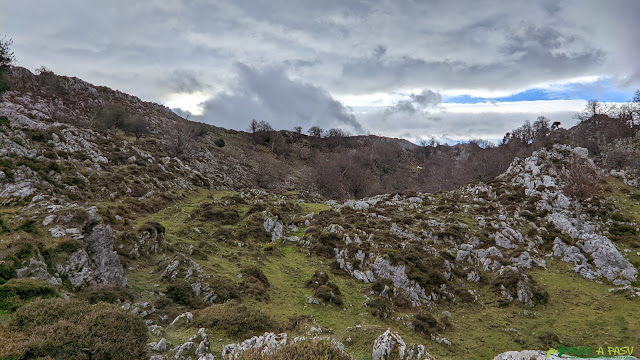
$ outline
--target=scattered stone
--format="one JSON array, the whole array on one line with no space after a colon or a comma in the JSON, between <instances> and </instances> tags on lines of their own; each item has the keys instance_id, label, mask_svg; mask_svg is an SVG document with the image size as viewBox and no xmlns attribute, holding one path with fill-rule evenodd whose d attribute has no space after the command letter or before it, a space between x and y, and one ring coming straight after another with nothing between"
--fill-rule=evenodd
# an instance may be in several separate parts
<instances>
[{"instance_id":1,"label":"scattered stone","mask_svg":"<svg viewBox=\"0 0 640 360\"><path fill-rule=\"evenodd\" d=\"M193 316L191 312L186 312L176 317L169 325L169 326L173 326L177 324L182 320L184 320L184 323L187 324L191 323L193 320Z\"/></svg>"},{"instance_id":2,"label":"scattered stone","mask_svg":"<svg viewBox=\"0 0 640 360\"><path fill-rule=\"evenodd\" d=\"M166 351L167 345L167 340L164 338L163 338L159 341L160 342L148 344L151 346L151 350L157 352L162 352Z\"/></svg>"}]
</instances>

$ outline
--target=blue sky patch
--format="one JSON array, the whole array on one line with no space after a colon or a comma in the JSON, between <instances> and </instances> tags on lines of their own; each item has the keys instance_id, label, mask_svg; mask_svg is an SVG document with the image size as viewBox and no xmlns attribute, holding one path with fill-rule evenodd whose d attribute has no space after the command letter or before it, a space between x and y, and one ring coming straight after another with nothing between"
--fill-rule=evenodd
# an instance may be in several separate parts
<instances>
[{"instance_id":1,"label":"blue sky patch","mask_svg":"<svg viewBox=\"0 0 640 360\"><path fill-rule=\"evenodd\" d=\"M616 87L607 79L602 79L591 83L574 83L551 86L547 88L533 88L509 96L493 98L475 97L468 95L462 95L450 97L443 96L443 103L455 103L470 104L490 102L512 102L525 101L548 100L588 100L595 99L606 102L623 102L630 101L635 91L631 89L620 89Z\"/></svg>"}]
</instances>

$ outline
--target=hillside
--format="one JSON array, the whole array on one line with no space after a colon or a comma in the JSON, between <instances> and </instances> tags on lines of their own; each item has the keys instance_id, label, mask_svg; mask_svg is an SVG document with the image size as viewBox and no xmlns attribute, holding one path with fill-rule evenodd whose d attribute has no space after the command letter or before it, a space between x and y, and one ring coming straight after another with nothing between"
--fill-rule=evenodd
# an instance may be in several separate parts
<instances>
[{"instance_id":1,"label":"hillside","mask_svg":"<svg viewBox=\"0 0 640 360\"><path fill-rule=\"evenodd\" d=\"M640 340L638 269L640 265L638 163L640 145L633 131L606 117L590 119L571 129L554 131L525 144L511 142L499 147L483 149L476 144L422 147L400 140L372 136L317 138L288 131L246 133L190 122L161 106L77 79L13 68L8 78L11 90L0 95L0 343L0 359L55 358L65 359L114 358L168 359L255 358L292 358L351 358L460 359L491 359L506 351L539 350L543 359L548 349L560 346L632 346ZM148 127L139 140L126 128L108 123L117 111L146 119Z\"/></svg>"}]
</instances>

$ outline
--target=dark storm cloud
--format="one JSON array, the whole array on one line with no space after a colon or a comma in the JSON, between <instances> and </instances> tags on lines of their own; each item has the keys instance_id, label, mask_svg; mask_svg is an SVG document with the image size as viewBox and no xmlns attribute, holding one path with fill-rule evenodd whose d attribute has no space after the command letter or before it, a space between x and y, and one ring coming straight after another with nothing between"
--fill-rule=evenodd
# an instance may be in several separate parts
<instances>
[{"instance_id":1,"label":"dark storm cloud","mask_svg":"<svg viewBox=\"0 0 640 360\"><path fill-rule=\"evenodd\" d=\"M235 66L237 74L237 81L230 91L218 95L203 104L204 113L200 118L214 124L243 130L252 119L264 120L269 122L277 129L290 129L295 126L309 127L313 125L318 125L322 127L342 127L360 134L366 132L348 108L334 98L325 90L316 86L291 79L283 67L271 67L263 69L256 69L238 62Z\"/></svg>"}]
</instances>

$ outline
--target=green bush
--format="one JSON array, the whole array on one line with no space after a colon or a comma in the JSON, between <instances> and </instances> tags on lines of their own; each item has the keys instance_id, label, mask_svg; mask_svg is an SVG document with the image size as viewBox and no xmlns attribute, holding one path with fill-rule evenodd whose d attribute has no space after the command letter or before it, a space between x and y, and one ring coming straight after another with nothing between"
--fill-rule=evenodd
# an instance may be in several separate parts
<instances>
[{"instance_id":1,"label":"green bush","mask_svg":"<svg viewBox=\"0 0 640 360\"><path fill-rule=\"evenodd\" d=\"M269 300L268 290L270 286L268 279L259 267L252 265L245 265L242 270L243 277L242 290L245 294L256 299L265 301Z\"/></svg>"},{"instance_id":2,"label":"green bush","mask_svg":"<svg viewBox=\"0 0 640 360\"><path fill-rule=\"evenodd\" d=\"M316 271L310 280L307 281L307 287L313 290L314 296L328 303L333 303L337 305L342 305L343 303L341 293L337 285L329 282L329 276L325 273Z\"/></svg>"},{"instance_id":3,"label":"green bush","mask_svg":"<svg viewBox=\"0 0 640 360\"><path fill-rule=\"evenodd\" d=\"M423 335L430 335L437 332L442 329L437 320L431 314L425 313L419 313L414 316L414 320L412 322L415 331Z\"/></svg>"},{"instance_id":4,"label":"green bush","mask_svg":"<svg viewBox=\"0 0 640 360\"><path fill-rule=\"evenodd\" d=\"M393 287L393 284L391 280L385 279L378 279L372 283L371 288L374 291L379 293L383 291L386 285L387 286L391 288Z\"/></svg>"},{"instance_id":5,"label":"green bush","mask_svg":"<svg viewBox=\"0 0 640 360\"><path fill-rule=\"evenodd\" d=\"M129 290L123 287L117 286L95 286L86 288L81 292L78 295L90 303L95 304L99 302L114 303L118 301L133 301L134 297Z\"/></svg>"},{"instance_id":6,"label":"green bush","mask_svg":"<svg viewBox=\"0 0 640 360\"><path fill-rule=\"evenodd\" d=\"M176 280L171 284L167 287L166 296L176 303L192 309L202 308L204 304L202 300L198 297L196 295L190 285L186 281L182 280Z\"/></svg>"},{"instance_id":7,"label":"green bush","mask_svg":"<svg viewBox=\"0 0 640 360\"><path fill-rule=\"evenodd\" d=\"M0 310L14 311L26 302L37 297L42 297L44 298L57 296L57 289L45 281L24 278L20 279L13 278L2 285L0 285Z\"/></svg>"},{"instance_id":8,"label":"green bush","mask_svg":"<svg viewBox=\"0 0 640 360\"><path fill-rule=\"evenodd\" d=\"M331 232L325 232L320 234L312 246L311 249L316 255L331 259L335 257L334 247L335 249L342 239L338 234Z\"/></svg>"},{"instance_id":9,"label":"green bush","mask_svg":"<svg viewBox=\"0 0 640 360\"><path fill-rule=\"evenodd\" d=\"M35 220L34 220L31 219L26 221L17 228L16 231L23 231L29 233L35 233L36 231L35 224L36 224Z\"/></svg>"},{"instance_id":10,"label":"green bush","mask_svg":"<svg viewBox=\"0 0 640 360\"><path fill-rule=\"evenodd\" d=\"M35 130L31 130L31 132L30 137L32 141L37 142L46 142L50 140L52 140L52 136L50 132L46 130L40 129L33 129Z\"/></svg>"},{"instance_id":11,"label":"green bush","mask_svg":"<svg viewBox=\"0 0 640 360\"><path fill-rule=\"evenodd\" d=\"M7 116L0 116L0 127L3 126L10 127L10 121ZM1 94L1 90L0 92Z\"/></svg>"},{"instance_id":12,"label":"green bush","mask_svg":"<svg viewBox=\"0 0 640 360\"><path fill-rule=\"evenodd\" d=\"M389 300L381 297L376 297L375 299L371 300L367 303L370 312L373 316L381 319L385 319L392 315L393 311L392 304Z\"/></svg>"},{"instance_id":13,"label":"green bush","mask_svg":"<svg viewBox=\"0 0 640 360\"><path fill-rule=\"evenodd\" d=\"M211 305L201 310L196 313L196 321L199 326L220 330L230 337L246 339L252 336L260 335L268 331L278 331L280 326L267 315L262 313L258 309L249 308L234 301L225 303Z\"/></svg>"},{"instance_id":14,"label":"green bush","mask_svg":"<svg viewBox=\"0 0 640 360\"><path fill-rule=\"evenodd\" d=\"M237 299L240 297L237 285L232 281L218 277L215 278L208 283L217 296L214 300L215 303L223 303L229 300L233 299Z\"/></svg>"},{"instance_id":15,"label":"green bush","mask_svg":"<svg viewBox=\"0 0 640 360\"><path fill-rule=\"evenodd\" d=\"M270 285L268 279L264 273L258 266L252 265L245 265L242 270L242 272L243 276L248 277L252 277L265 284L265 286L269 287Z\"/></svg>"},{"instance_id":16,"label":"green bush","mask_svg":"<svg viewBox=\"0 0 640 360\"><path fill-rule=\"evenodd\" d=\"M84 301L58 299L36 300L18 309L7 327L0 334L0 358L17 359L27 359L47 357L58 359L146 359L147 328L142 319L124 311L113 305L101 303L96 306Z\"/></svg>"},{"instance_id":17,"label":"green bush","mask_svg":"<svg viewBox=\"0 0 640 360\"><path fill-rule=\"evenodd\" d=\"M193 213L198 217L203 220L208 221L216 221L224 225L231 225L235 224L239 221L240 217L238 213L235 209L226 208L217 206L211 203L208 203L203 205Z\"/></svg>"},{"instance_id":18,"label":"green bush","mask_svg":"<svg viewBox=\"0 0 640 360\"><path fill-rule=\"evenodd\" d=\"M219 138L214 141L214 144L219 147L224 147L226 144L224 140L225 139Z\"/></svg>"}]
</instances>

